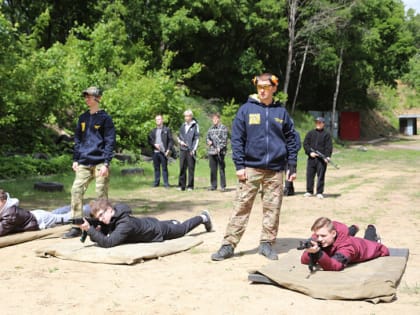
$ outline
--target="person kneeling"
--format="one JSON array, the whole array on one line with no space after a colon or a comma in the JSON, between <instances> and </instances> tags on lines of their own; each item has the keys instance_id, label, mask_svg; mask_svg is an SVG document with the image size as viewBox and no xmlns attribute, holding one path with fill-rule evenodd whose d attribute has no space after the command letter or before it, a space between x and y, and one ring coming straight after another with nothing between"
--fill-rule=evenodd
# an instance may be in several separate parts
<instances>
[{"instance_id":1,"label":"person kneeling","mask_svg":"<svg viewBox=\"0 0 420 315\"><path fill-rule=\"evenodd\" d=\"M301 264L309 264L311 271L313 266L317 264L325 271L338 271L343 270L348 264L367 261L378 257L389 256L389 249L379 242L374 225L369 225L365 233L365 238L354 237L355 231L352 232L354 225L349 228L344 224L336 221L332 221L328 218L324 217L320 217L314 223L311 228L313 234L311 239L312 247L306 249L301 258Z\"/></svg>"},{"instance_id":2,"label":"person kneeling","mask_svg":"<svg viewBox=\"0 0 420 315\"><path fill-rule=\"evenodd\" d=\"M201 224L203 224L207 232L212 231L212 221L209 213L206 209L199 215L191 218L182 223L176 220L169 220L161 221L152 217L143 217L141 218L132 216L130 207L124 204L117 204L113 206L110 201L104 198L100 198L90 204L92 217L100 221L105 226L94 228L86 219L80 227L83 231L86 231L92 241L97 243L101 247L107 248L129 243L138 243L161 242L165 240L180 238Z\"/></svg>"}]
</instances>

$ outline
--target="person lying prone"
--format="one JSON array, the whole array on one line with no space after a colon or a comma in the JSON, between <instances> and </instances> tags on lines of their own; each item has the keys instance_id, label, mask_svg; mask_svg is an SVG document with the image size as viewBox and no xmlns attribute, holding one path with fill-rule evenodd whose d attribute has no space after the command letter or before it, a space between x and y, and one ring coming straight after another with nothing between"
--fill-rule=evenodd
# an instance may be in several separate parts
<instances>
[{"instance_id":1,"label":"person lying prone","mask_svg":"<svg viewBox=\"0 0 420 315\"><path fill-rule=\"evenodd\" d=\"M82 231L86 231L91 240L96 243L101 247L107 248L128 243L139 243L160 242L171 239L180 238L198 226L203 224L207 232L212 231L212 223L210 215L207 210L202 211L200 215L191 218L183 222L176 220L169 220L161 221L153 217L135 217L131 215L131 208L125 204L116 204L113 206L110 201L104 198L100 198L90 204L91 210L91 217L96 219L103 223L106 228L105 230L99 226L95 228L86 220L80 227Z\"/></svg>"},{"instance_id":2,"label":"person lying prone","mask_svg":"<svg viewBox=\"0 0 420 315\"><path fill-rule=\"evenodd\" d=\"M343 269L350 264L367 261L378 257L389 256L389 251L387 247L377 241L376 230L373 225L369 225L365 234L365 238L361 238L352 236L347 225L336 221L332 221L328 218L324 217L320 217L314 223L311 228L313 234L311 238L313 246L306 248L301 257L301 264L318 264L323 270L330 271L338 271Z\"/></svg>"}]
</instances>

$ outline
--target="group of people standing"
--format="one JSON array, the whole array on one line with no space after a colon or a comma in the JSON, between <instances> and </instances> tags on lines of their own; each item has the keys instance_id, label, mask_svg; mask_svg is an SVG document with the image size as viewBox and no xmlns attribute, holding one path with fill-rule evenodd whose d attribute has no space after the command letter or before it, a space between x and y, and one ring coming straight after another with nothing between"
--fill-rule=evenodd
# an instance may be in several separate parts
<instances>
[{"instance_id":1,"label":"group of people standing","mask_svg":"<svg viewBox=\"0 0 420 315\"><path fill-rule=\"evenodd\" d=\"M71 191L71 205L66 210L58 209L51 213L41 210L29 211L19 208L19 201L0 189L0 235L16 232L46 228L83 216L83 196L90 182L95 179L97 200L92 202L88 211L90 216L100 221L103 228L94 227L86 220L81 224L73 226L62 238L72 238L80 236L84 230L100 247L110 247L125 243L156 242L180 237L202 224L208 233L212 230L212 220L207 210L183 222L176 220L161 221L154 218L138 218L131 215L132 211L127 205L121 204L112 205L108 199L109 169L115 146L116 133L112 118L99 107L102 93L97 87L90 87L82 92L89 109L79 117L75 134L75 142L72 168L76 174ZM277 237L283 193L284 176L290 188L296 178L297 157L300 146L300 139L294 127L294 123L287 111L274 97L279 80L275 75L264 73L252 79L258 93L250 95L246 103L240 107L233 121L231 138L232 154L238 182L232 212L225 231L220 249L210 256L213 261L220 261L232 257L235 249L245 231L256 196L261 191L263 217L258 252L272 261L278 258L273 246ZM302 256L302 263L317 262L326 270L340 270L350 263L362 261L389 254L388 249L375 241L375 237L366 240L353 238L356 231L351 232L343 224L320 217L313 225L312 245ZM325 121L321 116L315 120L316 128L307 133L303 142L304 151L308 155L306 197L314 195L314 177L317 176L316 197L323 199L325 173L332 151L332 142L329 133L324 129ZM194 189L194 174L199 135L199 126L190 110L185 110L184 115L185 122L181 125L177 138L180 148L180 170L178 187L181 191ZM206 138L210 170L210 190L217 190L217 170L220 174L220 190L226 190L225 161L228 131L221 122L219 113L214 113ZM153 187L160 186L161 169L164 187L169 187L167 162L173 150L174 142L171 130L164 125L162 115L156 115L156 127L149 133L149 143L153 148L153 161L155 174Z\"/></svg>"},{"instance_id":2,"label":"group of people standing","mask_svg":"<svg viewBox=\"0 0 420 315\"><path fill-rule=\"evenodd\" d=\"M184 111L184 122L181 126L178 133L177 140L179 147L179 163L180 167L178 183L178 189L182 191L192 191L194 188L194 181L196 161L196 156L200 134L199 125L194 118L191 110ZM209 190L217 190L218 172L220 176L220 187L221 191L226 191L225 163L225 159L228 136L228 128L221 123L219 113L212 114L212 125L209 129L206 136L206 141L210 170L210 186ZM155 116L156 126L149 134L148 141L153 150L154 182L152 187L160 187L160 179L163 178L165 188L169 188L168 160L174 150L174 139L170 128L164 125L162 115Z\"/></svg>"}]
</instances>

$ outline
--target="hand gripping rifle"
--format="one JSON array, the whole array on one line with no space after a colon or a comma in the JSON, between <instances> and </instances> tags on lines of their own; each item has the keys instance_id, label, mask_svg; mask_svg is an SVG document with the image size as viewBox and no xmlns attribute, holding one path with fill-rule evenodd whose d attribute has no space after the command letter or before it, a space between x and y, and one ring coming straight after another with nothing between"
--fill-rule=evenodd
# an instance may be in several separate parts
<instances>
[{"instance_id":1,"label":"hand gripping rifle","mask_svg":"<svg viewBox=\"0 0 420 315\"><path fill-rule=\"evenodd\" d=\"M339 169L338 165L334 163L331 159L332 158L330 158L326 156L322 153L319 151L312 148L310 150L318 155L318 157L325 161L326 163L330 163L332 165L337 169Z\"/></svg>"},{"instance_id":2,"label":"hand gripping rifle","mask_svg":"<svg viewBox=\"0 0 420 315\"><path fill-rule=\"evenodd\" d=\"M319 257L318 257L320 252L314 254L313 253L309 253L309 259L310 259L308 267L311 273L314 271L314 268ZM310 248L313 246L312 241L317 241L310 238L307 239L303 241L299 241L299 245L297 248L297 250L302 250ZM321 249L320 243L318 241L318 245Z\"/></svg>"},{"instance_id":3,"label":"hand gripping rifle","mask_svg":"<svg viewBox=\"0 0 420 315\"><path fill-rule=\"evenodd\" d=\"M178 143L183 142L185 145L180 144L180 146L183 146L187 148L187 150L195 161L196 159L195 153L193 153L193 149L182 139L183 138L177 137Z\"/></svg>"},{"instance_id":4,"label":"hand gripping rifle","mask_svg":"<svg viewBox=\"0 0 420 315\"><path fill-rule=\"evenodd\" d=\"M218 161L221 162L222 162L221 156L220 153L221 149L220 148L219 142L217 141L209 134L208 138L212 143L211 147L212 146L216 149Z\"/></svg>"},{"instance_id":5,"label":"hand gripping rifle","mask_svg":"<svg viewBox=\"0 0 420 315\"><path fill-rule=\"evenodd\" d=\"M98 226L102 227L103 225L103 223L98 220L93 218L81 217L79 218L75 218L71 219L70 223L76 225L82 225L84 222L83 218L84 219L92 226L95 228L99 227ZM80 239L81 242L84 243L87 237L87 231L82 231L82 235Z\"/></svg>"}]
</instances>

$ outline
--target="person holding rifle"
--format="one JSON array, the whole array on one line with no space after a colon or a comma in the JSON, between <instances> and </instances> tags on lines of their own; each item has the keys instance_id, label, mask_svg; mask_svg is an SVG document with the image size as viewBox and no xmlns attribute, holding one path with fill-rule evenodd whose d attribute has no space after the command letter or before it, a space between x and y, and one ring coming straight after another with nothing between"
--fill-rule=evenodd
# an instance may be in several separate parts
<instances>
[{"instance_id":1,"label":"person holding rifle","mask_svg":"<svg viewBox=\"0 0 420 315\"><path fill-rule=\"evenodd\" d=\"M185 192L186 186L188 191L192 191L194 188L194 178L196 158L196 151L198 146L199 140L199 127L197 123L193 118L193 112L190 110L186 110L184 113L184 118L185 122L181 126L179 132L178 140L180 147L180 162L179 185L178 189ZM188 171L188 184L187 181L187 169Z\"/></svg>"},{"instance_id":2,"label":"person holding rifle","mask_svg":"<svg viewBox=\"0 0 420 315\"><path fill-rule=\"evenodd\" d=\"M369 224L365 232L364 238L360 238L354 236L358 229L351 231L357 226L353 225L349 228L344 224L325 217L321 217L316 219L311 228L313 234L311 238L311 245L307 247L301 257L301 263L309 265L311 272L316 264L325 271L338 271L342 270L350 264L367 261L378 257L389 256L389 250L385 245L381 244L374 225Z\"/></svg>"},{"instance_id":3,"label":"person holding rifle","mask_svg":"<svg viewBox=\"0 0 420 315\"><path fill-rule=\"evenodd\" d=\"M333 148L331 135L324 129L325 125L325 119L322 117L317 117L315 121L316 128L307 133L304 140L303 145L305 152L308 156L306 174L306 192L303 197L309 197L314 195L314 187L315 175L317 176L316 197L320 199L324 198L325 175L330 158L332 154ZM320 151L325 157L324 159L314 151Z\"/></svg>"},{"instance_id":4,"label":"person holding rifle","mask_svg":"<svg viewBox=\"0 0 420 315\"><path fill-rule=\"evenodd\" d=\"M211 217L209 211L204 210L198 215L192 217L182 222L175 220L159 220L153 217L133 217L131 208L125 204L113 204L108 200L104 198L100 198L90 203L91 211L91 217L99 221L102 224L96 227L90 224L85 218L80 227L90 238L92 242L96 242L99 247L108 248L123 244L134 243L144 243L159 242L179 238L183 236L200 225L204 226L206 232L211 232L213 227Z\"/></svg>"},{"instance_id":5,"label":"person holding rifle","mask_svg":"<svg viewBox=\"0 0 420 315\"><path fill-rule=\"evenodd\" d=\"M206 140L208 148L208 155L210 171L210 180L211 186L209 190L213 191L217 189L217 172L219 168L220 179L220 183L221 191L226 191L225 164L225 159L227 143L228 133L227 127L223 125L220 121L220 113L213 113L212 118L213 126L208 129Z\"/></svg>"},{"instance_id":6,"label":"person holding rifle","mask_svg":"<svg viewBox=\"0 0 420 315\"><path fill-rule=\"evenodd\" d=\"M156 127L150 133L148 139L149 144L153 147L153 152L154 178L154 182L153 187L157 187L160 185L160 181L161 167L162 169L162 175L164 183L164 188L169 188L168 171L168 159L170 154L173 149L173 140L171 131L168 127L163 124L163 119L162 115L156 115L155 119L156 123Z\"/></svg>"}]
</instances>

